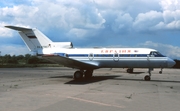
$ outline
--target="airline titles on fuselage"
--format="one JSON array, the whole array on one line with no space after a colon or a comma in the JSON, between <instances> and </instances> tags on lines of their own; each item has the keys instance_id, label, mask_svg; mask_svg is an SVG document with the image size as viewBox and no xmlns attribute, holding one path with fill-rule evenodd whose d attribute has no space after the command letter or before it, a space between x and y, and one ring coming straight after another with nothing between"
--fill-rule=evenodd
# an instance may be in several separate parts
<instances>
[{"instance_id":1,"label":"airline titles on fuselage","mask_svg":"<svg viewBox=\"0 0 180 111\"><path fill-rule=\"evenodd\" d=\"M128 50L124 49L120 50L110 49L105 49L101 50L101 53L131 53L132 51L133 50ZM138 50L134 50L134 52L138 52Z\"/></svg>"}]
</instances>

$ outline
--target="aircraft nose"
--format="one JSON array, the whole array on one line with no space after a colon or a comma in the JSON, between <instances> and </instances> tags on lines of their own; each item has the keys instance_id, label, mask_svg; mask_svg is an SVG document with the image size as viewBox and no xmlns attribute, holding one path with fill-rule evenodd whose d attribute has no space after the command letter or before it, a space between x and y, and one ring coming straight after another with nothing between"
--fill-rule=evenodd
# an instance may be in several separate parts
<instances>
[{"instance_id":1,"label":"aircraft nose","mask_svg":"<svg viewBox=\"0 0 180 111\"><path fill-rule=\"evenodd\" d=\"M175 61L169 58L168 57L167 64L168 62L168 67L172 67L177 63Z\"/></svg>"}]
</instances>

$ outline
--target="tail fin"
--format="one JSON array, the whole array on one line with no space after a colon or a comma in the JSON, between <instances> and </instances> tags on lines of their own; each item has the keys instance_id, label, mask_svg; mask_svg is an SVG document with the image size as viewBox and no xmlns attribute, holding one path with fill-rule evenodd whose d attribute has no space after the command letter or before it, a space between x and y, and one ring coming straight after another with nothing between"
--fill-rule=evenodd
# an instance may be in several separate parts
<instances>
[{"instance_id":1,"label":"tail fin","mask_svg":"<svg viewBox=\"0 0 180 111\"><path fill-rule=\"evenodd\" d=\"M71 42L53 42L46 36L37 29L26 28L14 26L5 26L5 27L15 30L19 31L19 33L24 42L27 46L30 51L37 52L37 51L42 49L45 48L72 48L73 46Z\"/></svg>"},{"instance_id":2,"label":"tail fin","mask_svg":"<svg viewBox=\"0 0 180 111\"><path fill-rule=\"evenodd\" d=\"M53 42L37 29L26 28L13 26L5 26L5 27L19 31L19 33L24 42L27 46L30 51L36 52L38 48L43 47L48 47L50 43L51 44Z\"/></svg>"}]
</instances>

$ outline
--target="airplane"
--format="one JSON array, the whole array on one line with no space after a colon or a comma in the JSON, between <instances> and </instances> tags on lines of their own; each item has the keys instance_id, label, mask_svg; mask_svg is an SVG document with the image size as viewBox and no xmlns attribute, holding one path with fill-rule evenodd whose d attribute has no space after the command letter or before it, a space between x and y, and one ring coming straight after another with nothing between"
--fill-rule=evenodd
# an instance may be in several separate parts
<instances>
[{"instance_id":1,"label":"airplane","mask_svg":"<svg viewBox=\"0 0 180 111\"><path fill-rule=\"evenodd\" d=\"M38 56L58 64L61 64L67 67L78 69L79 70L75 71L73 76L74 80L79 80L83 78L89 79L93 76L93 72L95 69L104 68L128 68L126 72L131 73L133 72L133 68L148 68L148 71L149 75L144 76L144 80L149 81L151 80L151 72L155 68L161 68L161 72L160 70L159 73L162 73L162 69L165 68L169 68L174 66L175 65L175 61L174 61L170 58L161 54L161 53L154 49L146 48L74 48L72 42L54 42L52 41L40 31L38 29L34 28L27 28L15 26L6 26L4 27L9 28L18 31L22 39L30 51L34 52Z\"/></svg>"}]
</instances>

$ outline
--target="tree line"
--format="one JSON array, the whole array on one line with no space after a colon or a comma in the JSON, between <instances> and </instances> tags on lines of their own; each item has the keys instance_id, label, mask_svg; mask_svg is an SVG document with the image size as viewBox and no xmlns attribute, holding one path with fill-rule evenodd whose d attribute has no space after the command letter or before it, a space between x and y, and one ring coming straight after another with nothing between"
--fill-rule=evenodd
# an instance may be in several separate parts
<instances>
[{"instance_id":1,"label":"tree line","mask_svg":"<svg viewBox=\"0 0 180 111\"><path fill-rule=\"evenodd\" d=\"M53 63L46 60L42 59L41 59L36 56L30 55L32 54L19 55L15 56L17 55L12 55L12 56L8 54L7 54L3 56L0 56L0 63L1 65L12 64L51 64Z\"/></svg>"}]
</instances>

